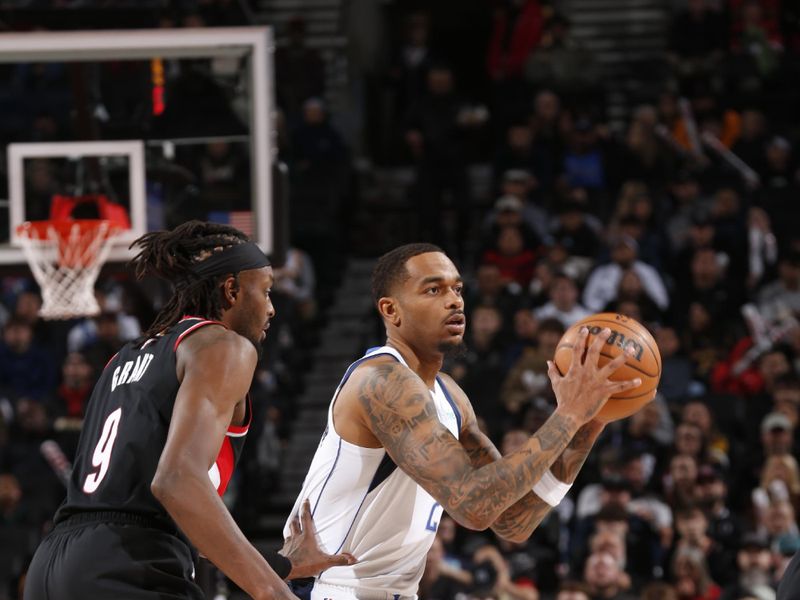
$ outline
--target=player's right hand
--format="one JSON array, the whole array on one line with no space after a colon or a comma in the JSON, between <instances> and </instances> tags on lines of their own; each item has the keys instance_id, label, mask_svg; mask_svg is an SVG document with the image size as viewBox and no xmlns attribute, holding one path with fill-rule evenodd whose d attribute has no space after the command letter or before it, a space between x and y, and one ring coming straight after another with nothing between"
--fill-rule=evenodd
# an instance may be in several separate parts
<instances>
[{"instance_id":1,"label":"player's right hand","mask_svg":"<svg viewBox=\"0 0 800 600\"><path fill-rule=\"evenodd\" d=\"M611 330L607 327L597 334L588 349L585 360L582 360L589 328L582 327L578 333L573 346L573 354L569 369L562 377L552 361L548 361L548 374L554 390L559 410L576 420L581 424L585 424L594 418L612 395L617 394L641 385L641 380L611 381L610 376L625 363L627 355L623 352L600 368L598 364L601 349L611 334Z\"/></svg>"},{"instance_id":2,"label":"player's right hand","mask_svg":"<svg viewBox=\"0 0 800 600\"><path fill-rule=\"evenodd\" d=\"M287 579L295 579L316 576L322 571L335 566L345 566L355 564L357 559L349 553L333 555L326 554L319 546L315 528L312 518L309 500L305 500L301 507L299 515L294 518L290 524L290 535L286 539L280 553L291 561L293 567Z\"/></svg>"}]
</instances>

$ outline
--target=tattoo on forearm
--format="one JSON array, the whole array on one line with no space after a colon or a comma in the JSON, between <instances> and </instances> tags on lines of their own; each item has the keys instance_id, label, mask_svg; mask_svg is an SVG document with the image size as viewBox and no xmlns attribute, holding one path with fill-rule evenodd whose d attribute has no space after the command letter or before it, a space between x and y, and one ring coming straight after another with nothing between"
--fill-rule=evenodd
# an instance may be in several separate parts
<instances>
[{"instance_id":1,"label":"tattoo on forearm","mask_svg":"<svg viewBox=\"0 0 800 600\"><path fill-rule=\"evenodd\" d=\"M473 456L464 453L459 443L439 421L433 400L413 373L403 366L389 363L372 366L369 374L362 378L357 394L374 433L398 465L410 476L441 502L450 514L463 522L487 525L495 521L500 514L530 491L532 486L551 465L571 439L574 429L572 422L556 412L523 449L505 458L476 469L472 463Z\"/></svg>"},{"instance_id":2,"label":"tattoo on forearm","mask_svg":"<svg viewBox=\"0 0 800 600\"><path fill-rule=\"evenodd\" d=\"M497 534L510 539L525 539L532 533L550 511L552 507L533 493L509 508L495 523L493 528ZM576 434L568 446L551 467L551 471L556 478L565 482L573 482L585 461L599 433L598 429L592 425L585 425Z\"/></svg>"},{"instance_id":3,"label":"tattoo on forearm","mask_svg":"<svg viewBox=\"0 0 800 600\"><path fill-rule=\"evenodd\" d=\"M599 431L592 424L588 424L579 429L567 448L551 467L551 471L556 478L564 482L573 483L588 456L597 438Z\"/></svg>"}]
</instances>

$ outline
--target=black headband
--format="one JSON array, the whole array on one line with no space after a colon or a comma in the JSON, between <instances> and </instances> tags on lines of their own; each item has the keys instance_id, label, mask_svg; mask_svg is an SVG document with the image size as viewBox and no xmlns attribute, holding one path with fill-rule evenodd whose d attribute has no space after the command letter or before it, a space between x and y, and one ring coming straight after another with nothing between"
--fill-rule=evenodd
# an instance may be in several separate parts
<instances>
[{"instance_id":1,"label":"black headband","mask_svg":"<svg viewBox=\"0 0 800 600\"><path fill-rule=\"evenodd\" d=\"M190 270L194 275L203 278L232 273L269 266L270 262L255 242L240 243L213 253L206 259L191 265Z\"/></svg>"}]
</instances>

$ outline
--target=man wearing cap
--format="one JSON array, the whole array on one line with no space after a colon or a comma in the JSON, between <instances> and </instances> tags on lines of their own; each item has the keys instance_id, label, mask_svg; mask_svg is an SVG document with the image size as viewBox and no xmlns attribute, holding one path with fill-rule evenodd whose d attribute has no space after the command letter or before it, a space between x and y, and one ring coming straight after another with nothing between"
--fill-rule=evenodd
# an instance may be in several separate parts
<instances>
[{"instance_id":1,"label":"man wearing cap","mask_svg":"<svg viewBox=\"0 0 800 600\"><path fill-rule=\"evenodd\" d=\"M775 598L775 591L771 588L772 580L772 558L768 539L762 534L755 532L749 532L743 536L737 553L736 560L739 576L737 581L724 589L720 600L731 600L740 598L745 595L760 598Z\"/></svg>"}]
</instances>

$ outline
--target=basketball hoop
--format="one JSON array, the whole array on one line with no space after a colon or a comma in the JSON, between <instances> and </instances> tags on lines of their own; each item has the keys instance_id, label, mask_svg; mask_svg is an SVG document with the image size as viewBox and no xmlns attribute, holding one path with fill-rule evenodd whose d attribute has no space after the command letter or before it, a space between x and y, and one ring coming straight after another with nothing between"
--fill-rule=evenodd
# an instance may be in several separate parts
<instances>
[{"instance_id":1,"label":"basketball hoop","mask_svg":"<svg viewBox=\"0 0 800 600\"><path fill-rule=\"evenodd\" d=\"M17 226L16 231L27 261L42 292L43 304L39 314L44 319L67 319L98 314L100 310L94 295L94 285L100 270L108 255L113 237L122 231L123 227L108 220L98 219L73 220L68 218L38 221L28 221Z\"/></svg>"}]
</instances>

